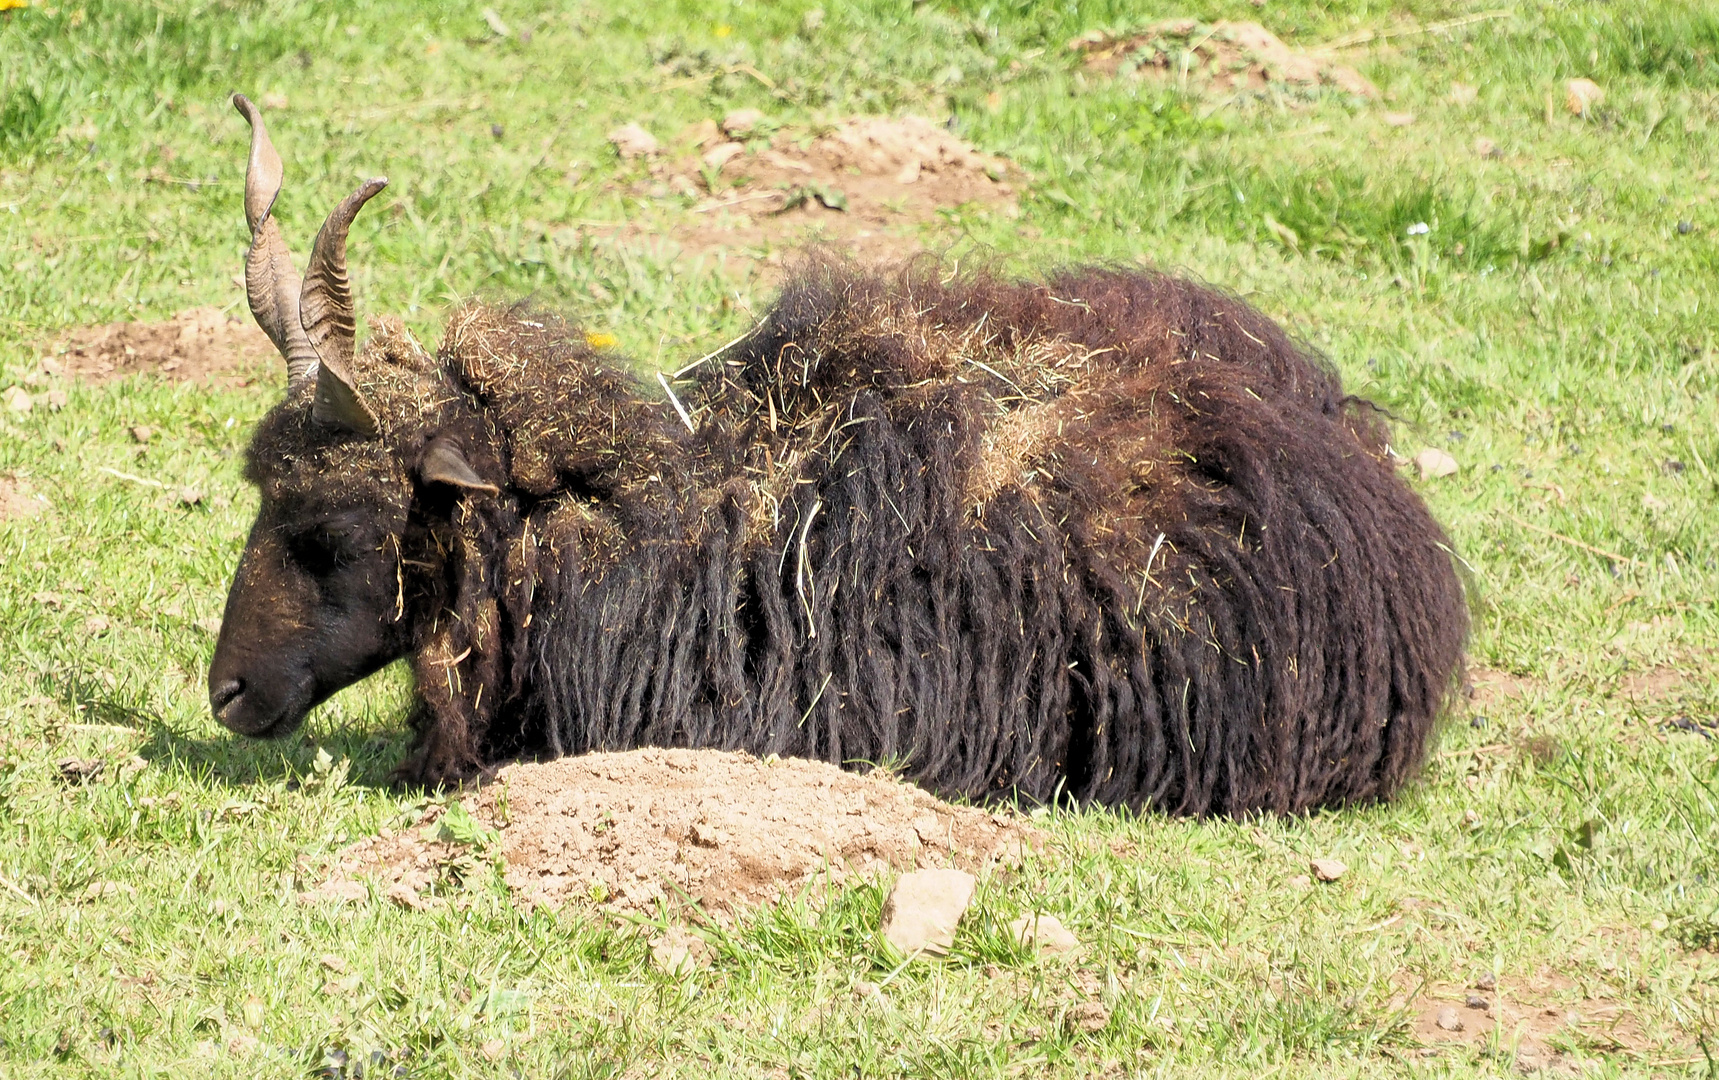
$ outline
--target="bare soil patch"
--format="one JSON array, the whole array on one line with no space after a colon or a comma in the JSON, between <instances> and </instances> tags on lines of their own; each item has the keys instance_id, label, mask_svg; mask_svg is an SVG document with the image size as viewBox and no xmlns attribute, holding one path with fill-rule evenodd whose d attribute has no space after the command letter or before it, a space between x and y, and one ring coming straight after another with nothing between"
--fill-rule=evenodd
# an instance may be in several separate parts
<instances>
[{"instance_id":1,"label":"bare soil patch","mask_svg":"<svg viewBox=\"0 0 1719 1080\"><path fill-rule=\"evenodd\" d=\"M1295 49L1257 22L1220 20L1209 24L1189 17L1161 20L1136 33L1117 35L1094 31L1068 42L1070 50L1083 54L1086 69L1102 74L1170 82L1206 96L1264 92L1273 88L1292 94L1310 95L1324 87L1367 98L1377 98L1378 89L1354 68L1340 62L1327 52Z\"/></svg>"},{"instance_id":2,"label":"bare soil patch","mask_svg":"<svg viewBox=\"0 0 1719 1080\"><path fill-rule=\"evenodd\" d=\"M1470 711L1481 711L1495 707L1508 700L1525 698L1545 688L1539 679L1481 667L1472 667L1467 671L1469 706Z\"/></svg>"},{"instance_id":3,"label":"bare soil patch","mask_svg":"<svg viewBox=\"0 0 1719 1080\"><path fill-rule=\"evenodd\" d=\"M1580 1071L1570 1052L1578 1049L1587 1053L1625 1052L1638 1055L1652 1045L1634 1016L1619 1002L1585 996L1570 979L1545 971L1536 976L1515 981L1502 979L1486 989L1464 988L1446 984L1425 987L1417 996L1394 999L1391 1006L1406 1011L1412 1035L1422 1045L1435 1048L1452 1046L1491 1047L1495 1042L1500 1052L1514 1056L1519 1070L1576 1073Z\"/></svg>"},{"instance_id":4,"label":"bare soil patch","mask_svg":"<svg viewBox=\"0 0 1719 1080\"><path fill-rule=\"evenodd\" d=\"M585 903L626 911L695 905L717 919L820 883L894 870L952 866L974 873L999 860L1014 861L1042 844L1040 835L1017 814L948 804L887 774L856 775L827 764L794 759L757 759L739 752L645 749L510 766L460 804L473 819L496 832L505 881L518 903L528 907ZM470 849L438 827L439 807L412 829L359 841L341 854L333 874L312 896L357 899L369 894L368 880L394 901L413 908L435 902L446 885L469 871Z\"/></svg>"},{"instance_id":5,"label":"bare soil patch","mask_svg":"<svg viewBox=\"0 0 1719 1080\"><path fill-rule=\"evenodd\" d=\"M962 212L1016 213L1016 188L1023 177L1006 159L984 154L939 124L918 116L853 118L818 133L783 129L759 135L767 119L729 116L722 124L707 120L683 133L684 154L653 159L638 190L661 197L677 195L697 198L673 238L688 256L726 251L747 258L761 258L780 248L819 243L868 261L899 258L921 248L920 230L927 225L956 224Z\"/></svg>"},{"instance_id":6,"label":"bare soil patch","mask_svg":"<svg viewBox=\"0 0 1719 1080\"><path fill-rule=\"evenodd\" d=\"M217 308L205 307L186 310L163 322L120 322L74 329L57 341L42 362L44 371L97 384L141 373L177 381L227 386L247 386L280 361L271 341L250 320L224 314Z\"/></svg>"},{"instance_id":7,"label":"bare soil patch","mask_svg":"<svg viewBox=\"0 0 1719 1080\"><path fill-rule=\"evenodd\" d=\"M48 508L48 503L45 498L33 491L27 483L18 479L0 476L0 522L32 516Z\"/></svg>"}]
</instances>

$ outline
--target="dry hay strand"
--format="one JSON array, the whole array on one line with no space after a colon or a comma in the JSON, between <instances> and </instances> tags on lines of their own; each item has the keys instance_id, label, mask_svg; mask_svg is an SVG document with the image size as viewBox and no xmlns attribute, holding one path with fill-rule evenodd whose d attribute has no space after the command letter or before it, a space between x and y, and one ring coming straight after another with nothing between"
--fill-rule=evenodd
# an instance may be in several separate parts
<instances>
[{"instance_id":1,"label":"dry hay strand","mask_svg":"<svg viewBox=\"0 0 1719 1080\"><path fill-rule=\"evenodd\" d=\"M176 381L228 386L247 386L280 363L270 340L252 323L209 306L183 311L162 322L121 322L71 329L52 345L41 363L46 372L98 384L142 373Z\"/></svg>"},{"instance_id":2,"label":"dry hay strand","mask_svg":"<svg viewBox=\"0 0 1719 1080\"><path fill-rule=\"evenodd\" d=\"M1017 814L951 805L881 771L861 776L821 762L709 750L644 749L509 766L462 803L476 820L497 830L507 887L523 907L586 905L625 912L695 907L718 921L822 884L896 871L951 866L977 873L999 862L1015 862L1043 845L1042 836ZM434 812L416 829L361 841L342 852L331 878L308 895L317 898L361 898L371 886L408 908L434 903L436 887L462 872L460 845L435 839Z\"/></svg>"},{"instance_id":3,"label":"dry hay strand","mask_svg":"<svg viewBox=\"0 0 1719 1080\"><path fill-rule=\"evenodd\" d=\"M1273 86L1308 95L1326 87L1367 98L1376 98L1379 90L1353 67L1340 63L1324 52L1294 49L1257 22L1220 20L1209 24L1189 17L1158 21L1135 33L1114 35L1095 30L1068 43L1071 50L1084 55L1085 68L1103 74L1173 82L1203 94L1259 93Z\"/></svg>"}]
</instances>

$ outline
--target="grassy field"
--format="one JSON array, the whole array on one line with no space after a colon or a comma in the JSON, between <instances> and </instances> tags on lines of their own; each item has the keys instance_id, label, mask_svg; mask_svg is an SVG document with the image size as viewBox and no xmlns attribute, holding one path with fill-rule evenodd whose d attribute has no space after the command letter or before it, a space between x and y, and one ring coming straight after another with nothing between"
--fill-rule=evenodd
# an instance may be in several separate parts
<instances>
[{"instance_id":1,"label":"grassy field","mask_svg":"<svg viewBox=\"0 0 1719 1080\"><path fill-rule=\"evenodd\" d=\"M945 2L775 3L563 4L494 0L506 37L466 3L40 0L0 15L0 386L67 394L65 407L0 412L0 475L46 496L48 508L0 527L0 1075L414 1076L1235 1076L1719 1075L1719 608L1719 12L1707 1L1435 0ZM599 912L520 913L496 878L480 876L437 911L295 900L347 841L413 820L431 797L388 787L408 685L396 670L340 695L286 743L237 742L210 720L202 683L226 586L255 503L238 472L242 446L276 386L219 391L141 378L98 386L40 379L36 362L64 329L209 305L241 310L243 124L224 101L231 89L286 98L269 116L289 170L278 212L302 253L319 217L360 177L386 171L394 185L353 231L360 311L402 313L426 336L462 298L535 296L667 368L728 340L770 293L750 264L676 257L687 201L638 197L603 134L633 119L664 135L743 105L803 126L863 113L922 112L1027 170L1019 216L951 213L929 241L953 257L1021 269L1095 257L1181 269L1248 297L1327 354L1352 386L1400 416L1398 450L1446 449L1461 471L1420 484L1467 566L1480 690L1447 724L1426 775L1394 805L1288 820L1193 822L1095 812L1048 815L1049 854L985 885L949 963L895 969L875 938L880 888L856 887L821 908L790 904L712 937L714 963L681 979L652 970L642 930ZM1343 52L1384 94L1372 104L1334 93L1221 100L1081 72L1070 37L1177 15L1261 20L1296 46L1373 36ZM1442 1042L1427 1010L1472 992L1515 1002L1536 1016L1530 1053L1511 1036ZM1074 960L1028 956L999 927L1031 909L1056 913L1086 944ZM1564 109L1564 81L1582 76L1606 91L1585 117ZM1336 883L1297 881L1317 855L1349 864ZM61 778L67 757L104 763L89 784Z\"/></svg>"}]
</instances>

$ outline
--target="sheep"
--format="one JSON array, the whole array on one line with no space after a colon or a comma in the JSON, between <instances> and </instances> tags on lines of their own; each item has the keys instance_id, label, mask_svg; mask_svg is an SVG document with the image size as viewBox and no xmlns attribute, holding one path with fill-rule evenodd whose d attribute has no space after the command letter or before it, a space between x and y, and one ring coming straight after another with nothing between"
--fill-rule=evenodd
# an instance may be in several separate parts
<instances>
[{"instance_id":1,"label":"sheep","mask_svg":"<svg viewBox=\"0 0 1719 1080\"><path fill-rule=\"evenodd\" d=\"M1254 308L1215 289L1154 272L1085 266L1024 283L920 262L880 272L813 255L789 275L774 306L748 334L652 389L562 319L523 307L466 306L454 313L433 356L396 319L378 318L359 353L344 263L346 228L383 179L361 186L323 224L301 287L270 209L283 172L256 108L234 96L253 131L244 202L253 237L246 268L252 311L289 363L287 395L258 425L246 461L261 507L235 575L208 681L214 716L234 732L271 737L293 731L317 703L401 656L412 658L415 744L398 775L426 785L464 781L505 760L650 746L709 747L893 768L941 796L1120 806L1183 815L1283 814L1389 799L1417 772L1461 668L1468 614L1446 536L1392 464L1382 412L1344 393L1335 373Z\"/></svg>"}]
</instances>

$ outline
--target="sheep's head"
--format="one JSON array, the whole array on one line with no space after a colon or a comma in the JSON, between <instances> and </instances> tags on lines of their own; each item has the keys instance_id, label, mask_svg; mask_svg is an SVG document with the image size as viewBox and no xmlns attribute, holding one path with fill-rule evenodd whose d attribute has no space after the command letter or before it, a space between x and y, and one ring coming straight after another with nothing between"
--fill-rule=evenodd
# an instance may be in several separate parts
<instances>
[{"instance_id":1,"label":"sheep's head","mask_svg":"<svg viewBox=\"0 0 1719 1080\"><path fill-rule=\"evenodd\" d=\"M441 378L434 363L400 326L383 324L362 356L355 356L354 314L345 265L346 232L360 208L387 183L370 179L332 211L318 234L302 283L271 210L282 181L282 163L252 102L237 94L233 103L251 124L252 138L245 188L245 212L253 237L245 267L251 312L287 361L287 396L261 424L250 448L247 475L258 488L262 502L231 588L209 678L210 704L217 719L232 731L259 737L294 731L314 705L408 652L431 598L423 579L437 569L413 554L434 532L435 520L455 513L462 498L498 492L481 474L495 472L494 452L483 422Z\"/></svg>"}]
</instances>

